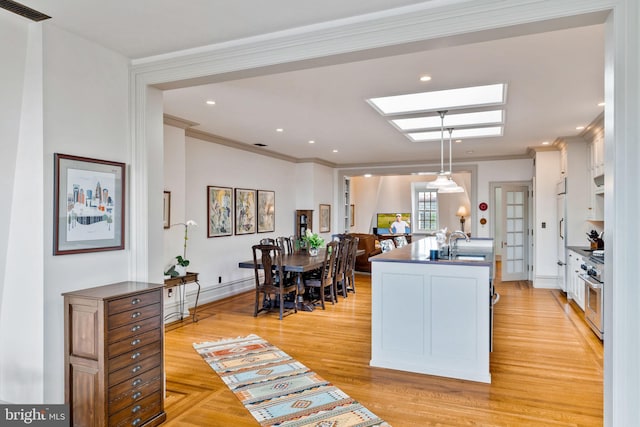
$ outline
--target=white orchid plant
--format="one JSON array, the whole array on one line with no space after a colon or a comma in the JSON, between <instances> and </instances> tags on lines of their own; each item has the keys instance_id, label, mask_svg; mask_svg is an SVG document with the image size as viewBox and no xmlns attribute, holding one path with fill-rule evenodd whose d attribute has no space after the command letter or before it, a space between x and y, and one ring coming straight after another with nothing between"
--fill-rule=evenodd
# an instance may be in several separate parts
<instances>
[{"instance_id":1,"label":"white orchid plant","mask_svg":"<svg viewBox=\"0 0 640 427\"><path fill-rule=\"evenodd\" d=\"M189 220L184 223L180 223L172 224L171 227L178 225L184 226L184 235L183 254L175 256L175 262L164 274L174 277L179 275L175 268L177 264L183 267L187 267L190 263L186 256L187 251L188 235L188 231L189 227L194 226L199 226L194 220Z\"/></svg>"}]
</instances>

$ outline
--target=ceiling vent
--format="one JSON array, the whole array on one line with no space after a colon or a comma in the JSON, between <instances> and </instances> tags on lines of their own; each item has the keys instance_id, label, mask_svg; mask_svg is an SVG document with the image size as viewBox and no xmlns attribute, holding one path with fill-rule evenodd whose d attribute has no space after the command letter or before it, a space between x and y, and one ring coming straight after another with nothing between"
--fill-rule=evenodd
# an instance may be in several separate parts
<instances>
[{"instance_id":1,"label":"ceiling vent","mask_svg":"<svg viewBox=\"0 0 640 427\"><path fill-rule=\"evenodd\" d=\"M0 0L0 8L7 10L21 16L29 19L36 22L42 21L51 18L51 17L14 1L8 0Z\"/></svg>"},{"instance_id":2,"label":"ceiling vent","mask_svg":"<svg viewBox=\"0 0 640 427\"><path fill-rule=\"evenodd\" d=\"M255 143L252 145L259 147L265 147L268 145L261 143Z\"/></svg>"}]
</instances>

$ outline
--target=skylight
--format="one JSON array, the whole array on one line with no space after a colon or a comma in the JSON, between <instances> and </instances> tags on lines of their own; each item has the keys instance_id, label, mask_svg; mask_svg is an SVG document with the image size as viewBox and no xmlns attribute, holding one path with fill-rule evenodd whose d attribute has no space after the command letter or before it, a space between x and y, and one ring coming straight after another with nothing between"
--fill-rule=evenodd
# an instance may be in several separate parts
<instances>
[{"instance_id":1,"label":"skylight","mask_svg":"<svg viewBox=\"0 0 640 427\"><path fill-rule=\"evenodd\" d=\"M503 124L503 110L494 110L492 111L487 111L468 113L446 115L444 119L444 128L475 125ZM433 129L441 127L441 120L439 116L430 116L428 117L421 117L391 120L392 123L402 131L406 131L426 129Z\"/></svg>"},{"instance_id":2,"label":"skylight","mask_svg":"<svg viewBox=\"0 0 640 427\"><path fill-rule=\"evenodd\" d=\"M459 138L463 139L468 138L493 137L502 136L503 130L503 126L495 126L493 127L472 128L460 129L454 129L452 133L452 138ZM441 138L441 132L439 131L417 132L407 133L408 138L414 142L431 141L439 141ZM445 132L445 137L448 138L448 132Z\"/></svg>"},{"instance_id":3,"label":"skylight","mask_svg":"<svg viewBox=\"0 0 640 427\"><path fill-rule=\"evenodd\" d=\"M506 84L493 84L489 85L410 94L385 97L372 98L367 101L383 115L404 114L429 111L446 110L504 104Z\"/></svg>"}]
</instances>

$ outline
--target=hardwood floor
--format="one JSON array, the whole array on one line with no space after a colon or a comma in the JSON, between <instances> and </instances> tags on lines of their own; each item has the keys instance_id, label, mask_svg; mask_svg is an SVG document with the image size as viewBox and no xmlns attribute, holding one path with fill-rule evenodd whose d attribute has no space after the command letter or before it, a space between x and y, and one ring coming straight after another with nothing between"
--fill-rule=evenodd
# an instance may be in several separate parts
<instances>
[{"instance_id":1,"label":"hardwood floor","mask_svg":"<svg viewBox=\"0 0 640 427\"><path fill-rule=\"evenodd\" d=\"M492 385L369 367L371 300L370 276L358 274L356 285L357 292L335 305L328 304L326 311L302 312L278 320L277 311L253 317L253 292L198 307L200 322L194 323L189 319L166 326L165 358L167 381L166 426L219 426L230 427L259 425L214 372L192 348L192 343L246 335L254 333L269 341L331 382L393 426L468 425L493 426L600 426L603 422L603 345L582 320L582 312L566 299L560 291L535 289L527 282L497 282L496 289L502 296L495 308L494 350L491 356Z\"/></svg>"}]
</instances>

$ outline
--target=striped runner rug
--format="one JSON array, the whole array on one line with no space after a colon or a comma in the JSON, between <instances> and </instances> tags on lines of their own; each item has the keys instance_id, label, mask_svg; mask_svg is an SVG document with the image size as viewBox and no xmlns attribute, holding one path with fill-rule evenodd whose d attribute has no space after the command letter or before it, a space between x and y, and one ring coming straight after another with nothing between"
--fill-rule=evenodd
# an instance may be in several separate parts
<instances>
[{"instance_id":1,"label":"striped runner rug","mask_svg":"<svg viewBox=\"0 0 640 427\"><path fill-rule=\"evenodd\" d=\"M195 349L221 378L262 426L275 426L300 427L304 426L325 427L389 427L391 426L336 387L316 374L281 350L256 335L193 344Z\"/></svg>"}]
</instances>

